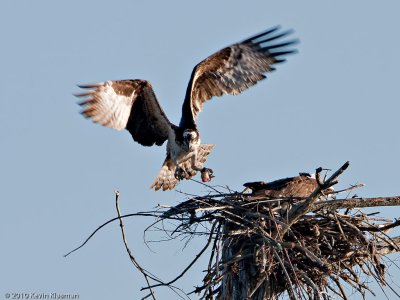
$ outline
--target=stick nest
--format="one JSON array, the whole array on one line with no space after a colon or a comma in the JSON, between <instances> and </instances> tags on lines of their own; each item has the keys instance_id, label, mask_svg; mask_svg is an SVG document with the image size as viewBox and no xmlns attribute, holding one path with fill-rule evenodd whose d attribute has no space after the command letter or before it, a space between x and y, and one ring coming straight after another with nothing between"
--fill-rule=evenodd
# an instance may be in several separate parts
<instances>
[{"instance_id":1,"label":"stick nest","mask_svg":"<svg viewBox=\"0 0 400 300\"><path fill-rule=\"evenodd\" d=\"M345 190L334 192L332 187L337 183L337 179L348 166L348 162L325 180L321 179L321 168L317 169L315 179L302 175L298 177L283 179L270 183L256 182L245 184L252 192L233 192L223 193L214 187L208 186L214 193L203 196L191 196L185 201L173 207L160 206L157 210L121 215L119 207L119 192L116 192L116 207L118 216L101 225L79 246L65 255L67 256L81 248L102 228L114 221L119 220L123 241L131 262L144 276L148 286L141 288L149 293L141 299L156 299L155 288L163 286L171 288L181 299L188 299L190 294L197 293L201 299L236 300L273 300L285 296L294 299L348 299L348 293L359 293L364 299L367 291L375 295L369 284L373 278L384 293L389 289L400 299L400 294L387 282L389 254L400 252L400 237L390 237L387 232L400 225L400 221L377 217L377 213L364 213L360 208L384 206L400 206L400 196L389 197L332 199L327 197L361 186L353 186ZM186 240L186 244L196 236L205 236L207 241L188 266L170 281L164 281L140 265L128 245L122 219L137 216L157 218L145 231L145 242L150 242L146 237L151 230L168 236L165 240ZM187 294L174 285L195 263L206 252L209 257L202 284L196 287L192 293Z\"/></svg>"},{"instance_id":2,"label":"stick nest","mask_svg":"<svg viewBox=\"0 0 400 300\"><path fill-rule=\"evenodd\" d=\"M367 290L375 295L366 281L372 277L382 286L386 285L391 288L385 278L387 268L381 257L399 250L397 238L391 239L386 232L400 223L396 220L395 222L364 213L358 209L347 208L341 212L330 207L333 203L341 200L327 200L324 192L333 185L343 169L323 183L317 175L318 186L310 196L305 198L290 197L286 198L254 197L254 194L238 193L216 194L192 198L164 212L160 219L174 219L179 221L175 229L168 233L170 237L177 236L209 235L206 247L211 246L209 262L202 285L197 287L193 292L201 294L201 299L275 299L286 294L291 299L330 299L332 295L336 298L347 299L349 290L357 292L364 298Z\"/></svg>"}]
</instances>

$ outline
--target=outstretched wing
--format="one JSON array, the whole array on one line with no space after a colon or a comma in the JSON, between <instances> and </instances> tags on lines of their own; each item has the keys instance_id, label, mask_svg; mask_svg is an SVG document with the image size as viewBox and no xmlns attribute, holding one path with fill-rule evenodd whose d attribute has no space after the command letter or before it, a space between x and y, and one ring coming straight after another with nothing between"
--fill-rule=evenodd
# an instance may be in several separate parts
<instances>
[{"instance_id":1,"label":"outstretched wing","mask_svg":"<svg viewBox=\"0 0 400 300\"><path fill-rule=\"evenodd\" d=\"M76 96L86 98L79 104L84 107L82 114L93 121L102 125L119 130L126 129L130 132L135 141L145 146L162 145L167 139L171 124L159 104L150 83L144 80L121 80L117 81L110 81L89 85L82 85L81 88L90 90Z\"/></svg>"},{"instance_id":2,"label":"outstretched wing","mask_svg":"<svg viewBox=\"0 0 400 300\"><path fill-rule=\"evenodd\" d=\"M288 31L279 32L279 27L275 27L264 32L249 38L239 43L234 44L219 51L201 62L193 69L187 89L182 111L182 116L180 125L186 127L193 125L198 114L202 110L203 104L214 96L221 96L225 94L238 94L267 77L263 74L274 70L273 65L285 61L284 56L296 52L296 50L290 47L298 42L297 40L284 41L279 42L280 39L285 37L292 32Z\"/></svg>"}]
</instances>

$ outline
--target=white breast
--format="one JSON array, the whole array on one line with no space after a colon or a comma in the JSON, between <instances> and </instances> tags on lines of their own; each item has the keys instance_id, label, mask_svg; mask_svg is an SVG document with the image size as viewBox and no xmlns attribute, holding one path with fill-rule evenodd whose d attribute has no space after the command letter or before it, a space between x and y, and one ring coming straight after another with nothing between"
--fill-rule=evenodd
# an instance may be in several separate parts
<instances>
[{"instance_id":1,"label":"white breast","mask_svg":"<svg viewBox=\"0 0 400 300\"><path fill-rule=\"evenodd\" d=\"M181 146L176 143L175 137L175 132L171 129L170 135L168 139L167 146L167 150L170 155L172 160L176 163L179 164L185 161L194 155L196 155L200 144L200 139L190 145L188 151L184 150Z\"/></svg>"}]
</instances>

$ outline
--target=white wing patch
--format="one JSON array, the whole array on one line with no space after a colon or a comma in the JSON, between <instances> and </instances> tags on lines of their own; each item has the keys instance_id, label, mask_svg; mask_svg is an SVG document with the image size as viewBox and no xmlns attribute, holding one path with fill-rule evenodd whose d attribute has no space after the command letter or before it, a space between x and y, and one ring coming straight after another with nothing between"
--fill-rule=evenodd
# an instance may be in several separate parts
<instances>
[{"instance_id":1,"label":"white wing patch","mask_svg":"<svg viewBox=\"0 0 400 300\"><path fill-rule=\"evenodd\" d=\"M97 84L92 86L89 86L95 88L87 93L78 95L79 96L88 96L88 98L80 104L86 108L81 113L95 122L105 126L119 130L125 129L129 119L134 96L135 96L134 92L130 95L125 95L117 94L112 86L111 80L106 82Z\"/></svg>"}]
</instances>

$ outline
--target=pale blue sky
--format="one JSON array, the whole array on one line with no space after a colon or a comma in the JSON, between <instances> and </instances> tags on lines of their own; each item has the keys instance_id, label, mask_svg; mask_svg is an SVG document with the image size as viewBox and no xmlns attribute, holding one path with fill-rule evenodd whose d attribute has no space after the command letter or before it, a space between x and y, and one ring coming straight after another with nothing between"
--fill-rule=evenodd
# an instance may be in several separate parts
<instances>
[{"instance_id":1,"label":"pale blue sky","mask_svg":"<svg viewBox=\"0 0 400 300\"><path fill-rule=\"evenodd\" d=\"M352 165L342 178L340 186L362 182L368 185L357 193L363 196L399 195L400 143L399 139L400 1L384 1L204 1L15 1L7 0L0 5L0 77L2 110L0 110L1 161L0 182L1 189L0 230L2 249L0 257L0 300L8 292L79 293L81 299L138 299L145 294L138 291L146 282L132 266L126 254L117 223L106 227L80 251L67 258L62 256L84 240L96 226L115 216L114 189L121 191L121 208L124 213L149 210L158 204L175 204L185 199L181 194L174 192L153 192L148 187L156 175L164 159L165 147L145 148L133 142L129 135L95 125L81 117L73 94L79 91L75 85L113 79L141 78L151 81L161 104L171 121L178 122L187 82L194 65L217 50L275 25L293 29L300 40L299 53L293 56L265 81L239 96L219 98L207 103L199 121L203 142L217 144L207 163L217 175L213 183L240 190L243 182L274 179L295 175L301 171L312 172L318 166L335 169L349 159ZM142 232L152 219L128 219L126 223L128 241L134 253L142 264L165 280L175 277L205 242L195 239L184 252L180 243L155 244L153 254L142 243ZM177 285L188 291L201 283L205 258ZM207 191L202 185L184 181L178 188L185 192L199 194ZM158 299L177 299L166 289L158 289ZM397 208L380 210L391 218L400 216Z\"/></svg>"}]
</instances>

